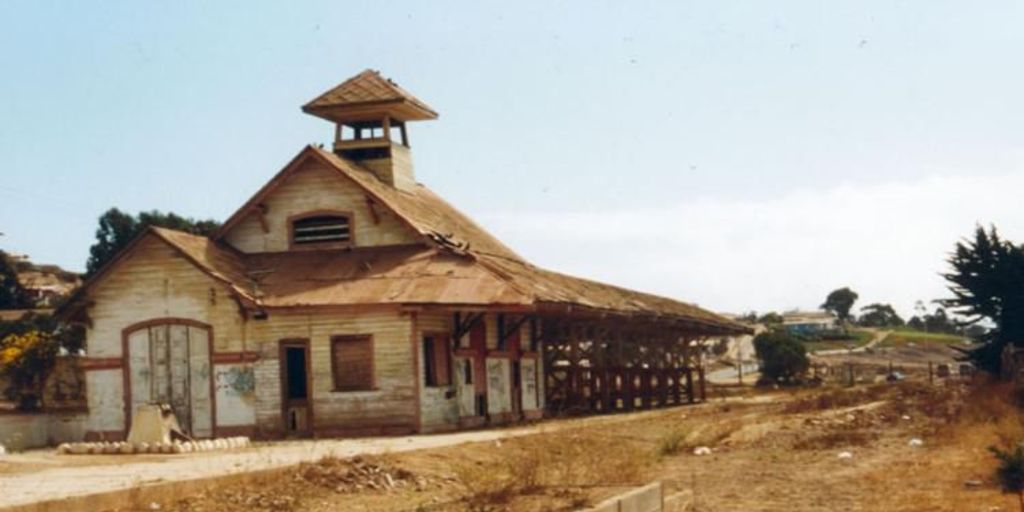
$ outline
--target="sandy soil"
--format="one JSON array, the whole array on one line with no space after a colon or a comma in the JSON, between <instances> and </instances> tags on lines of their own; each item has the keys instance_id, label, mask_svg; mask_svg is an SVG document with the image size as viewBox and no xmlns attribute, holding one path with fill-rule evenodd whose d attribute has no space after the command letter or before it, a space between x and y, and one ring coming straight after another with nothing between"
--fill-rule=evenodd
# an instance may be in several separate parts
<instances>
[{"instance_id":1,"label":"sandy soil","mask_svg":"<svg viewBox=\"0 0 1024 512\"><path fill-rule=\"evenodd\" d=\"M161 510L187 511L336 510L440 510L572 510L651 480L663 480L670 492L687 492L693 496L692 511L763 511L882 510L977 511L1016 510L1016 498L1001 494L991 478L993 462L985 447L996 439L979 438L965 443L954 435L960 391L956 385L929 386L920 382L894 385L781 392L745 399L646 413L642 417L618 416L625 421L586 423L524 437L389 454L352 461L328 461L298 468L289 480L257 485L237 485L173 503L160 503ZM494 492L497 475L507 472L519 478L537 478L537 485L505 493ZM710 446L712 455L694 456L694 445ZM672 450L666 450L667 439L681 440ZM909 446L912 438L922 439L923 446ZM846 450L853 459L838 458ZM368 472L352 468L375 467Z\"/></svg>"},{"instance_id":2,"label":"sandy soil","mask_svg":"<svg viewBox=\"0 0 1024 512\"><path fill-rule=\"evenodd\" d=\"M659 411L547 423L506 436L503 431L489 431L419 449L393 450L308 462L271 481L222 486L210 492L156 505L160 511L331 511L575 510L636 485L662 479L669 491L690 493L693 511L935 510L940 511L1009 511L1017 508L1016 497L1001 494L992 479L994 460L985 448L999 440L989 428L961 427L963 383L953 381L932 387L922 382L772 392ZM693 455L696 446L710 446L712 455ZM150 510L153 504L140 504L117 511ZM23 475L43 476L47 471L33 468ZM924 446L909 446L913 438L921 439ZM852 459L839 459L840 452L851 452Z\"/></svg>"}]
</instances>

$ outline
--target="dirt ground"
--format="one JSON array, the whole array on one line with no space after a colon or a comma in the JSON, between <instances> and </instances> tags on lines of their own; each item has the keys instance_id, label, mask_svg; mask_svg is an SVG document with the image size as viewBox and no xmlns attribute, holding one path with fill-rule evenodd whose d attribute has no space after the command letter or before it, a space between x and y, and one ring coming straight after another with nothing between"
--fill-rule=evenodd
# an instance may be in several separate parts
<instances>
[{"instance_id":1,"label":"dirt ground","mask_svg":"<svg viewBox=\"0 0 1024 512\"><path fill-rule=\"evenodd\" d=\"M965 401L963 383L933 385L919 382L764 393L744 400L716 401L703 406L675 408L641 416L634 421L596 423L511 439L350 459L328 459L291 470L287 477L254 484L225 486L211 492L145 508L175 511L433 511L574 510L635 485L662 479L670 492L690 492L694 511L798 511L851 510L1008 511L1017 509L1016 497L1001 494L992 477L994 462L986 447L1024 433L1019 412L997 405L982 406L977 390ZM693 455L697 446L709 446L711 455ZM920 446L909 445L915 437L924 443ZM850 459L839 458L840 452L850 452Z\"/></svg>"}]
</instances>

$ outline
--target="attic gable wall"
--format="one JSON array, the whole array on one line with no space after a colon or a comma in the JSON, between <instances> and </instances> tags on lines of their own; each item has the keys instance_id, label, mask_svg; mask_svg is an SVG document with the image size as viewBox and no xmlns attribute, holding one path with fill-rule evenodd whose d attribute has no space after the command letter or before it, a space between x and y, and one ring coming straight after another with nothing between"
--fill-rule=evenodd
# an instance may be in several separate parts
<instances>
[{"instance_id":1,"label":"attic gable wall","mask_svg":"<svg viewBox=\"0 0 1024 512\"><path fill-rule=\"evenodd\" d=\"M264 199L267 233L263 230L258 213L252 212L226 233L223 240L245 253L274 252L289 251L289 217L319 210L333 210L350 212L355 246L362 247L420 243L422 239L381 204L376 206L376 221L367 203L367 195L362 189L321 162L315 159L308 159L279 186Z\"/></svg>"},{"instance_id":2,"label":"attic gable wall","mask_svg":"<svg viewBox=\"0 0 1024 512\"><path fill-rule=\"evenodd\" d=\"M186 318L211 325L215 333L215 351L237 351L243 349L242 322L236 301L225 291L223 284L204 273L174 249L153 235L141 242L135 250L119 263L89 291L89 298L93 303L89 310L92 326L87 331L87 350L90 357L122 357L122 330L131 325L156 318Z\"/></svg>"}]
</instances>

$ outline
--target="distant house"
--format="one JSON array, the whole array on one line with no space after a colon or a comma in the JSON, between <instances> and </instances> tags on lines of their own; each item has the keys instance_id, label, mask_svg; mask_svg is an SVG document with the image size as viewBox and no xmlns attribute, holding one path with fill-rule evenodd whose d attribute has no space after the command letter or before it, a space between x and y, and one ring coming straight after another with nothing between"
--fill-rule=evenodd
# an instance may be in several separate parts
<instances>
[{"instance_id":1,"label":"distant house","mask_svg":"<svg viewBox=\"0 0 1024 512\"><path fill-rule=\"evenodd\" d=\"M197 438L245 434L269 437L436 431L538 418L546 411L601 411L656 407L700 399L700 342L710 337L745 333L747 327L690 304L558 273L534 266L415 179L406 124L438 117L428 106L374 71L366 71L311 101L303 110L334 124L334 147L307 146L210 237L151 227L86 282L57 313L87 327L88 439L123 439L137 407L151 403L170 404L183 428ZM522 193L511 188L494 194Z\"/></svg>"},{"instance_id":2,"label":"distant house","mask_svg":"<svg viewBox=\"0 0 1024 512\"><path fill-rule=\"evenodd\" d=\"M791 311L783 314L783 325L786 330L794 334L807 335L819 334L836 328L837 324L837 319L833 314L823 311Z\"/></svg>"},{"instance_id":3,"label":"distant house","mask_svg":"<svg viewBox=\"0 0 1024 512\"><path fill-rule=\"evenodd\" d=\"M36 308L52 308L62 299L69 296L81 283L81 279L78 274L63 269L55 265L43 265L32 263L26 255L9 255L17 273L19 283L29 294Z\"/></svg>"}]
</instances>

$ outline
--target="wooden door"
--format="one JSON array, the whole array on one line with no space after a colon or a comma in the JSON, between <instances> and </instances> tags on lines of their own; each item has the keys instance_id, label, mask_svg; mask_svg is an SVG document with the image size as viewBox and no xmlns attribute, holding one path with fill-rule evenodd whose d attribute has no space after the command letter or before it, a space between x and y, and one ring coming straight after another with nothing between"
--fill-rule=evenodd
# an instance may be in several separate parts
<instances>
[{"instance_id":1,"label":"wooden door","mask_svg":"<svg viewBox=\"0 0 1024 512\"><path fill-rule=\"evenodd\" d=\"M212 371L210 365L210 336L208 328L179 320L153 324L130 331L126 337L127 377L130 389L126 396L126 427L130 429L132 416L139 406L151 404L170 404L181 429L194 437L209 437L213 435L213 407L211 389Z\"/></svg>"}]
</instances>

